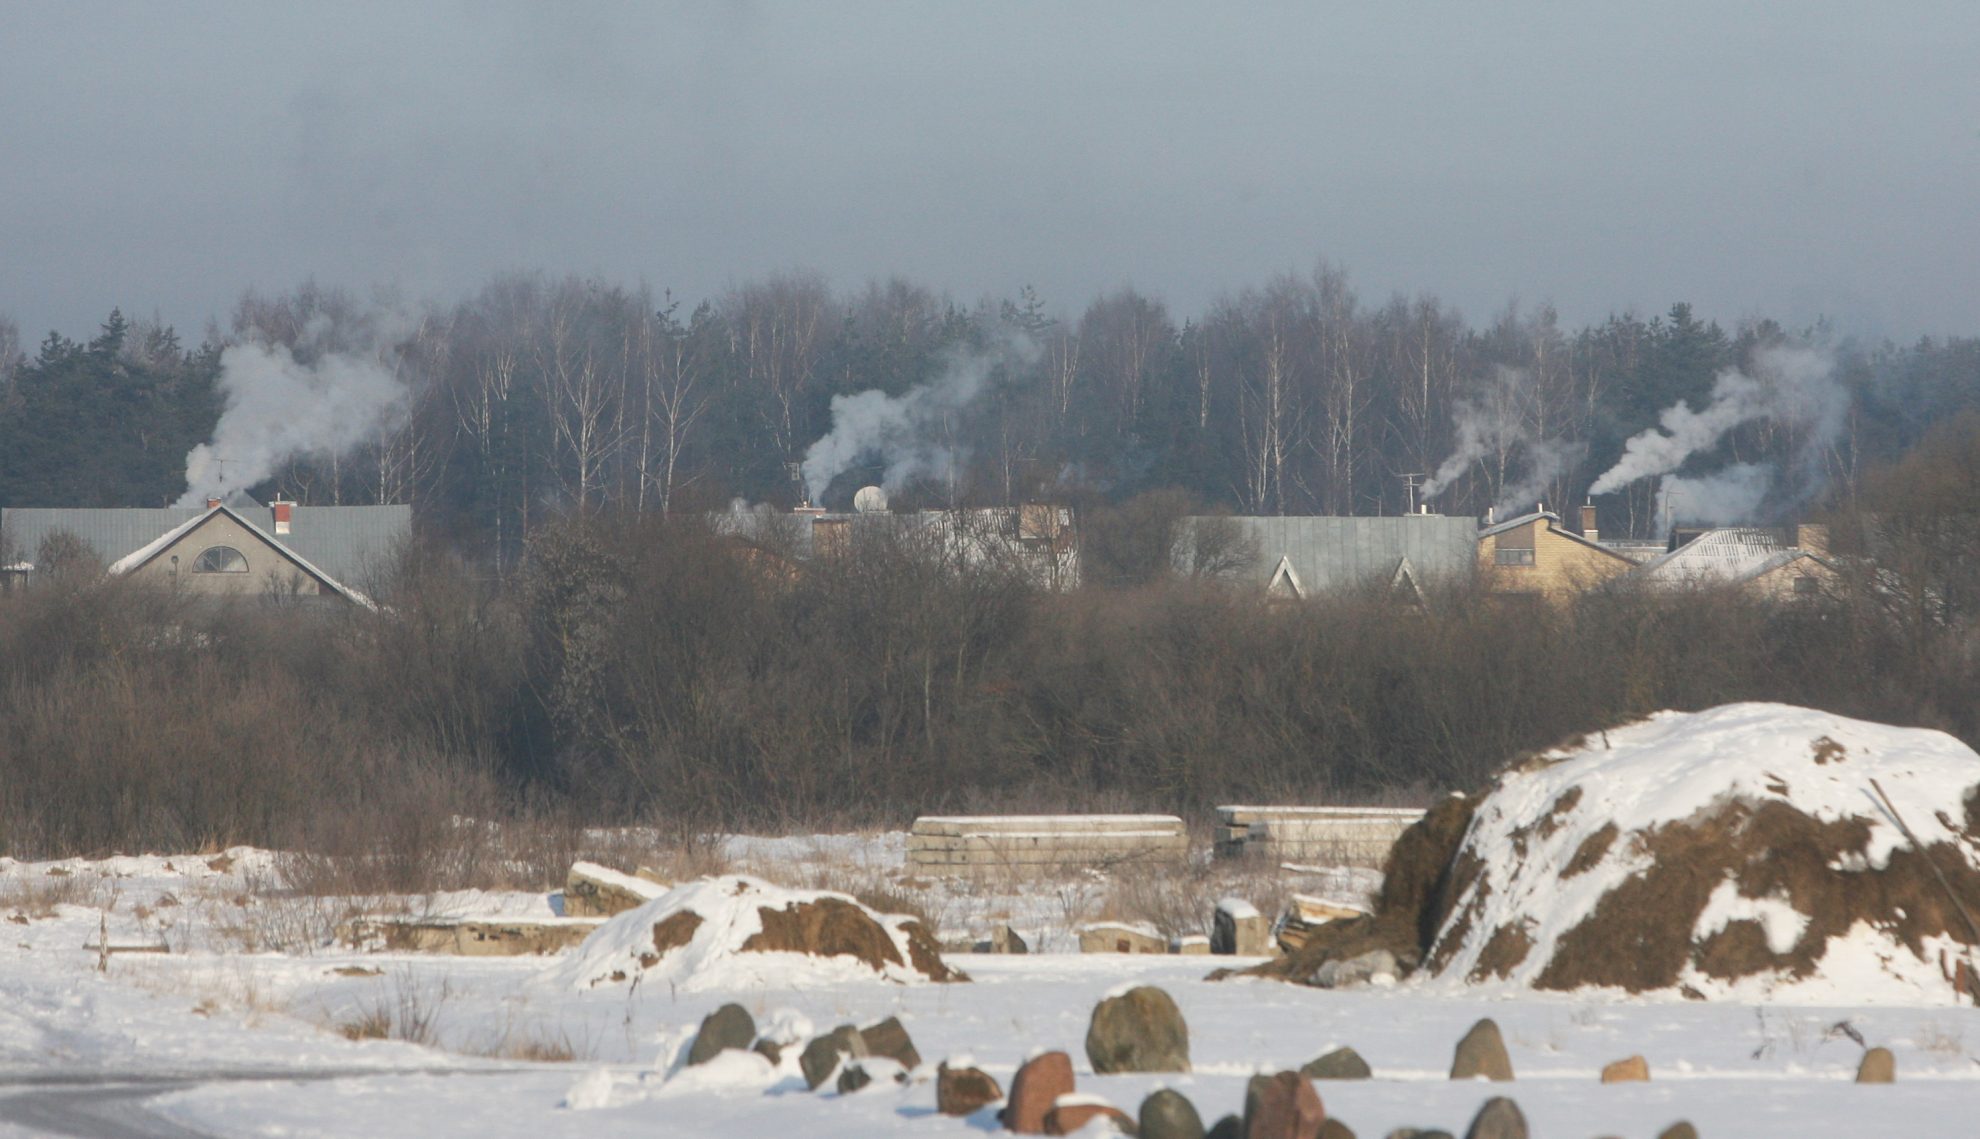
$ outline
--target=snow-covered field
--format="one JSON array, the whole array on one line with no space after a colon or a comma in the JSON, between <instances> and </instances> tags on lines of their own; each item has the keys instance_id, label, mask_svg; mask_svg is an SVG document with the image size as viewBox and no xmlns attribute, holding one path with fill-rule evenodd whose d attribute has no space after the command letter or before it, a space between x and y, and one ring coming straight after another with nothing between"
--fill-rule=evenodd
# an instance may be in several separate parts
<instances>
[{"instance_id":1,"label":"snow-covered field","mask_svg":"<svg viewBox=\"0 0 1980 1139\"><path fill-rule=\"evenodd\" d=\"M1 863L0 966L0 1135L49 1133L48 1113L125 1093L86 1084L50 1089L49 1079L189 1077L127 1094L114 1134L253 1136L775 1136L966 1135L995 1129L988 1111L960 1120L934 1114L933 1062L965 1055L1003 1081L1029 1053L1059 1047L1073 1054L1081 1087L1131 1112L1159 1085L1183 1089L1208 1119L1239 1109L1250 1073L1298 1066L1336 1045L1351 1044L1374 1066L1375 1080L1320 1084L1328 1110L1366 1137L1409 1125L1459 1133L1485 1098L1511 1093L1539 1135L1649 1137L1681 1118L1709 1136L1973 1136L1980 1131L1980 1011L1941 1004L1749 1004L1583 993L1556 995L1437 982L1333 993L1266 982L1206 983L1202 975L1225 958L955 955L973 984L906 984L760 972L738 987L685 991L663 985L578 989L545 958L464 959L343 951L271 952L315 939L330 917L309 899L276 900L272 856L236 850L224 860L143 858L60 864ZM777 1071L751 1054L682 1073L675 1062L703 1015L732 1000L790 1036L899 1015L928 1063L905 1088L882 1082L851 1096L808 1093L790 1065ZM1090 1076L1081 1047L1093 1003L1126 982L1158 983L1172 994L1189 1021L1195 1072L1185 1076ZM731 841L758 873L780 858L864 857L881 870L898 863L900 836ZM987 925L971 906L1032 927L1073 907L1044 889L983 895L960 883L948 886L944 925ZM1519 1078L1510 1086L1447 1081L1453 1043L1482 1016L1500 1022ZM420 911L548 913L546 896L465 894L419 901ZM1885 1087L1850 1082L1862 1049L1849 1033L1896 1052L1899 1081ZM1596 1077L1603 1064L1638 1052L1649 1060L1652 1082L1603 1086ZM345 1039L345 1030L384 1019L426 1040ZM113 946L166 945L171 953L97 953L101 930Z\"/></svg>"}]
</instances>

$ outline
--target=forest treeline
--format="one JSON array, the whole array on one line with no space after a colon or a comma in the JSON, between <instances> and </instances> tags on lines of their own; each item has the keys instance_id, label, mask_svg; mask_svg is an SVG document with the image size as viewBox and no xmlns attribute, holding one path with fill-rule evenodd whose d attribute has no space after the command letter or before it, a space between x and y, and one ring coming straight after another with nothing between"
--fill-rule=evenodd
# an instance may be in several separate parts
<instances>
[{"instance_id":1,"label":"forest treeline","mask_svg":"<svg viewBox=\"0 0 1980 1139\"><path fill-rule=\"evenodd\" d=\"M1760 510L1780 519L1852 494L1867 466L1897 458L1928 426L1980 405L1980 339L1863 344L1753 318L1728 329L1677 303L1661 316L1622 314L1583 328L1564 327L1550 308L1513 306L1478 324L1431 296L1364 301L1341 271L1326 267L1248 288L1189 315L1125 287L1064 313L1030 293L969 304L902 279L844 291L803 272L757 280L697 304L596 280L506 275L458 302L384 303L313 285L243 297L229 323L190 346L173 329L114 313L85 341L51 333L32 351L0 320L0 505L165 505L184 492L185 452L210 437L229 395L221 364L229 344L282 345L303 368L340 353L377 362L403 389L404 405L377 436L344 451L292 455L254 489L311 503L414 502L422 529L484 566L512 567L533 531L569 514L611 507L658 514L745 502L789 506L806 493L795 468L833 425L833 399L867 391L902 401L934 387L944 397L912 418L913 447L941 461L910 466L895 498L908 505L991 505L1039 499L1089 503L1176 487L1206 507L1242 513L1396 514L1409 504L1406 475L1430 475L1460 450L1468 456L1433 503L1446 514L1479 513L1505 499L1575 503L1634 437L1679 403L1705 408L1724 369L1749 369L1770 346L1818 344L1839 405L1805 424L1759 414L1710 440L1683 472L1759 463L1779 473ZM1648 537L1660 529L1654 477L1600 496L1605 531ZM854 488L885 476L891 456L866 447L821 492L825 504L843 510ZM964 361L982 374L963 392L941 387Z\"/></svg>"},{"instance_id":2,"label":"forest treeline","mask_svg":"<svg viewBox=\"0 0 1980 1139\"><path fill-rule=\"evenodd\" d=\"M518 574L490 576L432 540L407 548L389 572L366 584L381 606L310 607L278 596L216 605L61 559L36 587L0 598L0 851L18 856L253 843L331 853L421 853L460 838L449 819L553 818L574 826L635 821L700 830L903 826L919 813L1158 809L1201 820L1216 802L1421 802L1446 789L1472 789L1517 755L1664 708L1695 709L1736 700L1780 700L1886 722L1938 727L1980 744L1980 655L1972 651L1980 602L1980 415L1937 427L1901 463L1866 475L1863 511L1829 516L1839 546L1878 553L1876 562L1846 556L1831 593L1775 603L1736 589L1645 590L1621 581L1558 607L1509 604L1470 579L1426 581L1427 607L1383 587L1282 604L1216 579L1173 574L1139 586L1041 591L1018 563L957 559L925 530L867 528L837 555L799 564L726 536L704 516L607 508L542 526Z\"/></svg>"}]
</instances>

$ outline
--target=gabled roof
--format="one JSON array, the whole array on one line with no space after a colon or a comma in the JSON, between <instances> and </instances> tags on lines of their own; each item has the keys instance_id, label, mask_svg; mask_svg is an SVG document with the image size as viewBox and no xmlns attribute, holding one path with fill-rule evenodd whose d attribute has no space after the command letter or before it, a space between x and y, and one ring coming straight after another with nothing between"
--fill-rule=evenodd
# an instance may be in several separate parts
<instances>
[{"instance_id":1,"label":"gabled roof","mask_svg":"<svg viewBox=\"0 0 1980 1139\"><path fill-rule=\"evenodd\" d=\"M287 551L341 582L362 581L368 573L382 567L394 545L411 535L411 506L401 504L372 506L292 506L292 530L275 540ZM14 556L31 562L46 536L59 531L74 534L106 564L115 563L156 541L162 534L207 515L206 507L182 508L0 508L0 536ZM226 503L237 517L250 521L263 535L272 532L272 510L243 497Z\"/></svg>"},{"instance_id":2,"label":"gabled roof","mask_svg":"<svg viewBox=\"0 0 1980 1139\"><path fill-rule=\"evenodd\" d=\"M1550 511L1535 511L1481 528L1476 535L1479 540L1505 533L1537 521L1544 521L1550 533L1632 565L1636 564L1634 560L1619 552L1573 531L1560 528L1560 516Z\"/></svg>"},{"instance_id":3,"label":"gabled roof","mask_svg":"<svg viewBox=\"0 0 1980 1139\"><path fill-rule=\"evenodd\" d=\"M1293 566L1290 557L1282 555L1266 590L1267 597L1290 596L1294 599L1304 600L1305 592L1296 570Z\"/></svg>"},{"instance_id":4,"label":"gabled roof","mask_svg":"<svg viewBox=\"0 0 1980 1139\"><path fill-rule=\"evenodd\" d=\"M323 586L348 601L373 609L377 607L366 595L340 582L229 506L222 504L205 510L195 517L167 531L137 550L108 566L109 574L121 575L133 572L154 560L184 537L193 533L223 514L257 537Z\"/></svg>"},{"instance_id":5,"label":"gabled roof","mask_svg":"<svg viewBox=\"0 0 1980 1139\"><path fill-rule=\"evenodd\" d=\"M1650 581L1669 584L1710 581L1739 583L1749 581L1803 558L1809 558L1826 567L1827 562L1806 550L1786 545L1774 531L1749 527L1727 527L1707 531L1683 546L1648 561L1637 571Z\"/></svg>"},{"instance_id":6,"label":"gabled roof","mask_svg":"<svg viewBox=\"0 0 1980 1139\"><path fill-rule=\"evenodd\" d=\"M1401 557L1390 580L1391 589L1403 592L1408 598L1421 605L1427 602L1409 558L1405 555Z\"/></svg>"},{"instance_id":7,"label":"gabled roof","mask_svg":"<svg viewBox=\"0 0 1980 1139\"><path fill-rule=\"evenodd\" d=\"M1408 557L1414 576L1434 578L1470 574L1476 558L1475 522L1469 517L1418 514L1399 516L1195 516L1183 519L1178 539L1190 537L1200 525L1232 526L1243 541L1251 560L1226 572L1227 580L1248 589L1269 588L1285 565L1296 575L1303 595L1309 597L1391 579L1400 558ZM1176 542L1177 570L1188 573L1186 561L1190 541Z\"/></svg>"}]
</instances>

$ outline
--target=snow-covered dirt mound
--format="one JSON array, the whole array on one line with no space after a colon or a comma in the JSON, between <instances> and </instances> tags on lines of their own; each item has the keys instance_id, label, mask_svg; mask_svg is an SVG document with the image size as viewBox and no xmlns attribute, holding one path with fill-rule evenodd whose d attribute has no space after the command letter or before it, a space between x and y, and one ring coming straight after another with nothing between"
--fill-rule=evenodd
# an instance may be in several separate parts
<instances>
[{"instance_id":1,"label":"snow-covered dirt mound","mask_svg":"<svg viewBox=\"0 0 1980 1139\"><path fill-rule=\"evenodd\" d=\"M934 940L914 917L879 914L844 894L784 889L752 876L730 875L685 884L606 922L580 945L571 957L551 967L554 978L580 990L608 984L664 985L678 990L820 984L880 979L898 982L967 980L943 963Z\"/></svg>"},{"instance_id":2,"label":"snow-covered dirt mound","mask_svg":"<svg viewBox=\"0 0 1980 1139\"><path fill-rule=\"evenodd\" d=\"M1562 990L1596 986L1714 996L1799 992L1810 999L1874 1000L1950 996L1976 934L1965 915L1980 915L1980 755L1945 733L1873 724L1791 706L1747 703L1690 714L1667 712L1572 743L1515 766L1480 804L1450 871L1454 906L1436 939L1427 966L1443 977Z\"/></svg>"}]
</instances>

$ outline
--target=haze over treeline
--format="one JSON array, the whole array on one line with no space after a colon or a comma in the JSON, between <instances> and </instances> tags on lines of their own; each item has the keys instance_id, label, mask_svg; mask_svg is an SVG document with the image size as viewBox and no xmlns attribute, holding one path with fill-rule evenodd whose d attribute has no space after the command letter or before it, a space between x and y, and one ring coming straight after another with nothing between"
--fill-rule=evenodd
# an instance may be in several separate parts
<instances>
[{"instance_id":1,"label":"haze over treeline","mask_svg":"<svg viewBox=\"0 0 1980 1139\"><path fill-rule=\"evenodd\" d=\"M506 275L455 301L368 297L314 285L242 296L230 322L193 347L174 329L114 312L88 337L51 333L33 350L0 318L0 503L11 505L159 505L237 489L317 503L415 502L424 527L472 556L511 561L531 528L557 515L615 506L655 513L816 500L843 510L858 485L883 482L907 506L1118 500L1152 488L1182 488L1206 509L1250 513L1398 514L1417 485L1447 514L1577 503L1595 487L1606 531L1652 534L1668 521L1781 520L1848 493L1865 464L1898 456L1930 424L1980 403L1980 341L1964 338L1873 345L1756 318L1728 327L1684 305L1568 328L1551 309L1510 306L1475 321L1429 294L1366 299L1346 272L1323 264L1309 273L1274 277L1187 314L1125 286L1068 310L1027 291L970 302L899 277L851 288L802 272L771 276L693 303L637 285L529 274Z\"/></svg>"}]
</instances>

